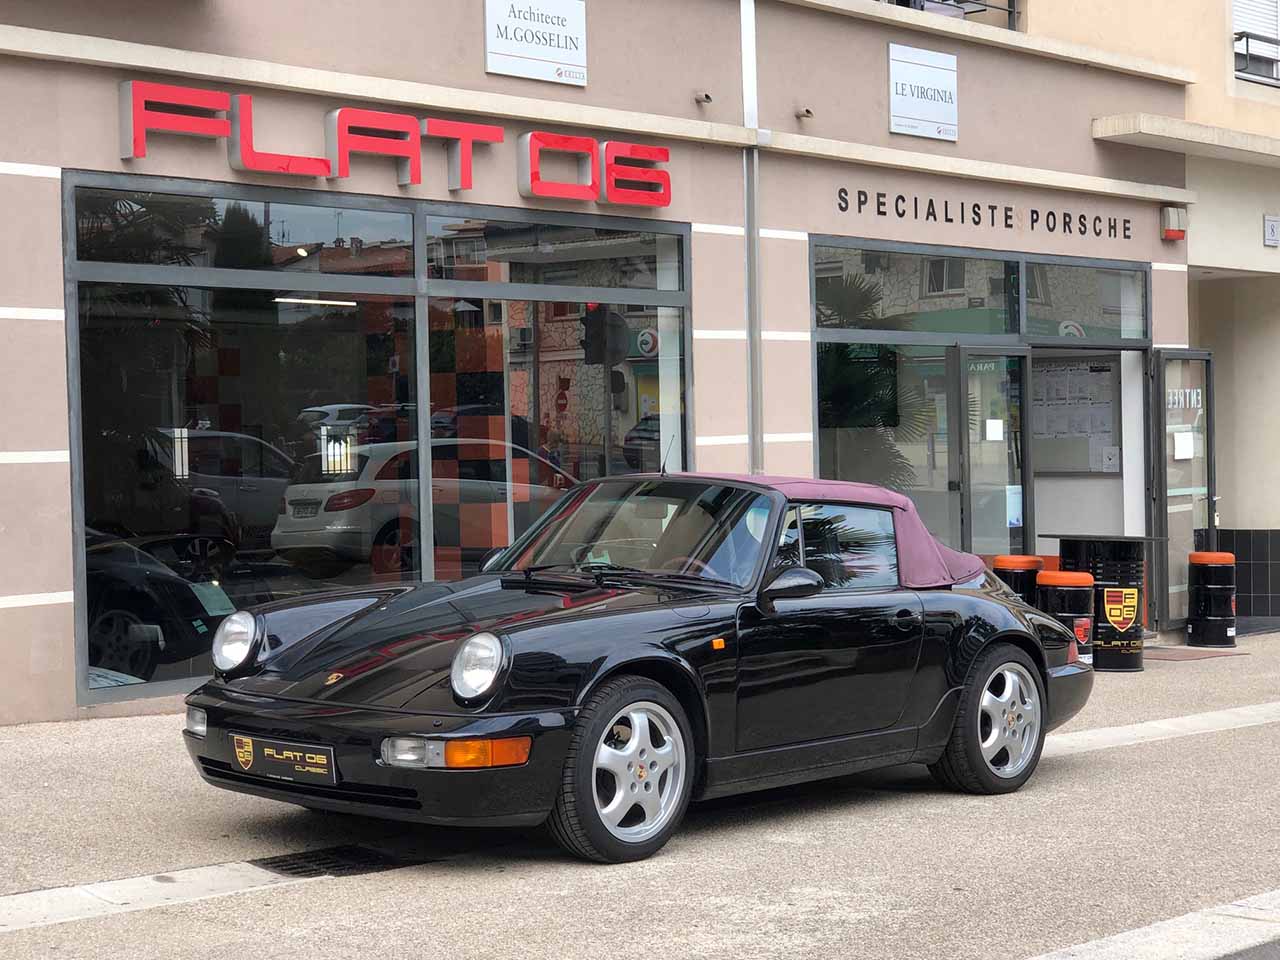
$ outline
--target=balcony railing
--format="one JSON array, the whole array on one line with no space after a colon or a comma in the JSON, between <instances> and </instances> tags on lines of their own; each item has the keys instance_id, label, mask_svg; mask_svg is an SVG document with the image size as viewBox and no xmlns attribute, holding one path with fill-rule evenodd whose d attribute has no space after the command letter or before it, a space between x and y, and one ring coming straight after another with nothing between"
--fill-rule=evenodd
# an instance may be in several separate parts
<instances>
[{"instance_id":1,"label":"balcony railing","mask_svg":"<svg viewBox=\"0 0 1280 960\"><path fill-rule=\"evenodd\" d=\"M1017 0L1003 0L1003 2L990 2L990 0L879 0L882 2L946 16L1005 26L1012 30L1017 30Z\"/></svg>"},{"instance_id":2,"label":"balcony railing","mask_svg":"<svg viewBox=\"0 0 1280 960\"><path fill-rule=\"evenodd\" d=\"M1238 31L1233 34L1235 54L1235 73L1238 78L1280 87L1280 39L1249 31Z\"/></svg>"}]
</instances>

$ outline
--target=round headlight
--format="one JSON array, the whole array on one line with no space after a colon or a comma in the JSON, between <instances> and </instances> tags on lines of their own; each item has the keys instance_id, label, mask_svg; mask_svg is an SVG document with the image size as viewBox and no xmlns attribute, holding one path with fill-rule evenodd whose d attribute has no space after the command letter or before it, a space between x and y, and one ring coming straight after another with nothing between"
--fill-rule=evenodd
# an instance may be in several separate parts
<instances>
[{"instance_id":1,"label":"round headlight","mask_svg":"<svg viewBox=\"0 0 1280 960\"><path fill-rule=\"evenodd\" d=\"M252 648L257 629L256 619L252 613L241 610L228 615L217 628L212 643L212 657L214 665L219 671L228 672L242 665L248 657Z\"/></svg>"},{"instance_id":2,"label":"round headlight","mask_svg":"<svg viewBox=\"0 0 1280 960\"><path fill-rule=\"evenodd\" d=\"M483 694L491 688L502 665L503 649L499 638L489 633L479 633L466 640L456 653L452 663L451 680L453 691L463 699L472 699Z\"/></svg>"}]
</instances>

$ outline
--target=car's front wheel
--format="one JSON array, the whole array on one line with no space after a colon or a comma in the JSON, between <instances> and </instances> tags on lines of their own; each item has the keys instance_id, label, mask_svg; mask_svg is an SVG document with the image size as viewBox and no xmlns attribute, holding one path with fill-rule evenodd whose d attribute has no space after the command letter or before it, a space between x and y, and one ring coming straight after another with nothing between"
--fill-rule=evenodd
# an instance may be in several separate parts
<instances>
[{"instance_id":1,"label":"car's front wheel","mask_svg":"<svg viewBox=\"0 0 1280 960\"><path fill-rule=\"evenodd\" d=\"M929 767L937 781L953 789L976 794L997 794L1015 791L1030 778L1038 764L1045 737L1045 690L1038 668L1025 651L1011 644L997 642L986 649L972 668L963 694L950 740L938 761Z\"/></svg>"},{"instance_id":2,"label":"car's front wheel","mask_svg":"<svg viewBox=\"0 0 1280 960\"><path fill-rule=\"evenodd\" d=\"M676 831L687 809L693 785L695 751L688 719L677 698L662 685L641 676L624 676L608 682L593 695L581 711L565 761L561 785L549 822L552 834L566 850L584 859L614 863L644 859L659 850Z\"/></svg>"}]
</instances>

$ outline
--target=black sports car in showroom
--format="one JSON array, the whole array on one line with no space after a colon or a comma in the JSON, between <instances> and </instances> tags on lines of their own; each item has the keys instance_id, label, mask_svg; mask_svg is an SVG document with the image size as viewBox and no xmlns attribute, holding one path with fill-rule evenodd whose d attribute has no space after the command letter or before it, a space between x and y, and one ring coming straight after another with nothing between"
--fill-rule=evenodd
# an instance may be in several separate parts
<instances>
[{"instance_id":1,"label":"black sports car in showroom","mask_svg":"<svg viewBox=\"0 0 1280 960\"><path fill-rule=\"evenodd\" d=\"M213 785L317 808L437 824L532 825L546 821L561 844L583 858L612 862L642 859L664 846L692 801L908 762L926 763L943 784L966 792L997 795L1022 787L1037 766L1046 733L1080 711L1094 684L1071 629L1020 601L973 556L954 552L930 537L909 499L877 487L828 481L691 474L645 474L589 482L573 488L478 576L461 582L369 587L274 603L226 616L212 641L216 677L189 697L185 741L201 775Z\"/></svg>"}]
</instances>

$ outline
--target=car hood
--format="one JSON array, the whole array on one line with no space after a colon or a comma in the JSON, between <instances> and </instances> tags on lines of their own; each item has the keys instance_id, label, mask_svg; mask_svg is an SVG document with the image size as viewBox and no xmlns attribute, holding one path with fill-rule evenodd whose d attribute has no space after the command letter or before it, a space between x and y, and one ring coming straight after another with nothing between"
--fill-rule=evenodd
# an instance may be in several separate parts
<instances>
[{"instance_id":1,"label":"car hood","mask_svg":"<svg viewBox=\"0 0 1280 960\"><path fill-rule=\"evenodd\" d=\"M270 655L256 674L227 682L234 689L249 693L376 708L448 713L464 712L452 694L449 678L454 653L465 639L482 630L505 635L518 656L521 633L564 622L654 607L674 598L667 591L648 586L594 585L588 580L560 588L544 582L521 586L517 579L486 575L459 582L426 584L401 592L350 594L370 598L354 614L347 605L340 620L317 629ZM261 611L270 638L277 625L307 614L308 605L336 602L330 597L276 604ZM690 592L681 592L674 599L702 603ZM540 639L555 631L538 630Z\"/></svg>"}]
</instances>

